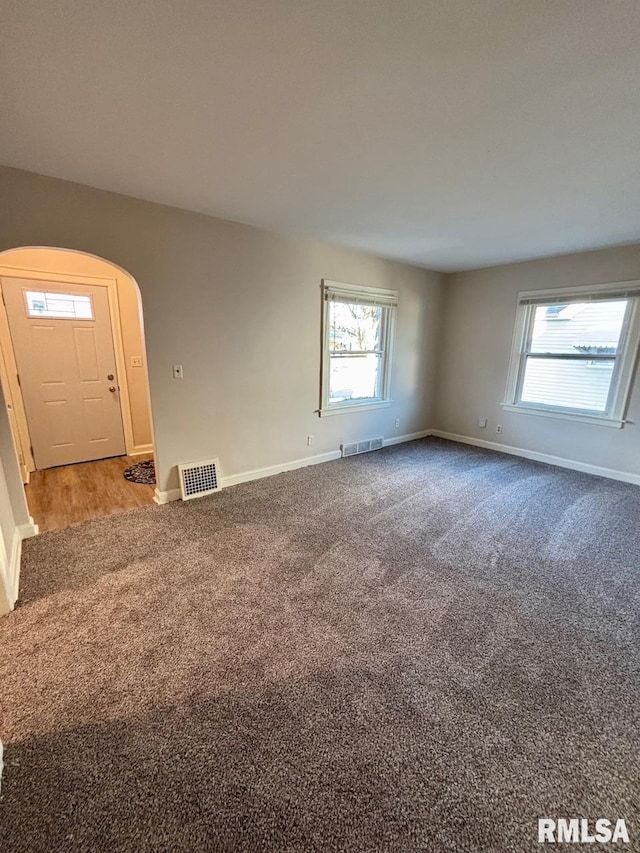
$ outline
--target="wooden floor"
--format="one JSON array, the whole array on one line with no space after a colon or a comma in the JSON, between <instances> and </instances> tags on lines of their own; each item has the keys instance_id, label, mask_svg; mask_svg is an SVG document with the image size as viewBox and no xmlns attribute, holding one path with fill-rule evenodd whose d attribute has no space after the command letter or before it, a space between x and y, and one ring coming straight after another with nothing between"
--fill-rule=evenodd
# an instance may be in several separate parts
<instances>
[{"instance_id":1,"label":"wooden floor","mask_svg":"<svg viewBox=\"0 0 640 853\"><path fill-rule=\"evenodd\" d=\"M54 468L33 472L29 483L25 489L30 512L41 532L63 528L75 523L119 512L153 503L154 486L132 483L126 480L123 475L124 470L133 464L153 457L149 455L133 457L124 456Z\"/></svg>"}]
</instances>

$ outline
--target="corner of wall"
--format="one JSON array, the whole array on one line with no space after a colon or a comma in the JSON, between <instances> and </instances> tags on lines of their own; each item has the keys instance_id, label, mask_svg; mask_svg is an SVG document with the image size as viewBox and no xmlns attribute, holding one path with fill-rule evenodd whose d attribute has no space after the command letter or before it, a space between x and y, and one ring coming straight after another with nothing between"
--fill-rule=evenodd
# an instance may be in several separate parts
<instances>
[{"instance_id":1,"label":"corner of wall","mask_svg":"<svg viewBox=\"0 0 640 853\"><path fill-rule=\"evenodd\" d=\"M437 330L437 343L435 349L435 360L434 367L435 375L430 423L432 430L441 428L441 396L443 384L443 372L442 367L445 357L445 346L451 298L451 291L456 279L456 274L450 273L441 273L441 297L439 307L439 316Z\"/></svg>"}]
</instances>

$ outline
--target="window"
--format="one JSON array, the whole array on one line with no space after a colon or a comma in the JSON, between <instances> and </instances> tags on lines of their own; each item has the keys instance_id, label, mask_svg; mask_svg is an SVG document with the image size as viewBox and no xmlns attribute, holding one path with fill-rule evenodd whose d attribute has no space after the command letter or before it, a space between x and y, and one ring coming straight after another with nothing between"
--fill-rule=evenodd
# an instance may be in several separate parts
<instances>
[{"instance_id":1,"label":"window","mask_svg":"<svg viewBox=\"0 0 640 853\"><path fill-rule=\"evenodd\" d=\"M390 372L397 299L397 291L362 287L334 282L324 281L323 286L324 305L323 334L323 357L321 415L390 406Z\"/></svg>"},{"instance_id":2,"label":"window","mask_svg":"<svg viewBox=\"0 0 640 853\"><path fill-rule=\"evenodd\" d=\"M27 291L25 295L27 310L29 317L42 317L64 319L93 319L93 313L91 301L91 297L87 295L52 292Z\"/></svg>"},{"instance_id":3,"label":"window","mask_svg":"<svg viewBox=\"0 0 640 853\"><path fill-rule=\"evenodd\" d=\"M640 282L624 282L614 285L605 285L593 288L520 294L519 304L505 408L559 417L567 417L622 427L640 338Z\"/></svg>"}]
</instances>

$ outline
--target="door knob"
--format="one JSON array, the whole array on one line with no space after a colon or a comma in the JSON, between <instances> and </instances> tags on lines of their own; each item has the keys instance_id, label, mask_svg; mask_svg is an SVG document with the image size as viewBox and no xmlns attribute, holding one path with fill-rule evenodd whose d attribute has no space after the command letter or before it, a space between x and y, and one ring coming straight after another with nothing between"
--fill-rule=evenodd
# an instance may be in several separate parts
<instances>
[{"instance_id":1,"label":"door knob","mask_svg":"<svg viewBox=\"0 0 640 853\"><path fill-rule=\"evenodd\" d=\"M107 378L109 381L113 381L115 377L114 376L113 374L109 374L108 373Z\"/></svg>"},{"instance_id":2,"label":"door knob","mask_svg":"<svg viewBox=\"0 0 640 853\"><path fill-rule=\"evenodd\" d=\"M116 390L115 386L110 386L108 390L110 391L108 392L115 393L116 391Z\"/></svg>"}]
</instances>

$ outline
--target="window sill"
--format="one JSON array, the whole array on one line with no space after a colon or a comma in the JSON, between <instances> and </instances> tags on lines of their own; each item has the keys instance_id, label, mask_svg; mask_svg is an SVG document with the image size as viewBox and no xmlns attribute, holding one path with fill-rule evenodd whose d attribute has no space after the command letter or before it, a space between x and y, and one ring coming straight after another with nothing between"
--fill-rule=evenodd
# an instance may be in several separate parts
<instances>
[{"instance_id":1,"label":"window sill","mask_svg":"<svg viewBox=\"0 0 640 853\"><path fill-rule=\"evenodd\" d=\"M501 403L503 410L512 412L528 414L596 425L619 429L623 427L626 422L624 420L602 416L593 415L561 411L530 406L506 403Z\"/></svg>"},{"instance_id":2,"label":"window sill","mask_svg":"<svg viewBox=\"0 0 640 853\"><path fill-rule=\"evenodd\" d=\"M358 403L350 405L344 405L319 409L318 414L322 417L331 416L335 415L361 412L378 409L387 408L392 405L393 400L378 400L366 403Z\"/></svg>"}]
</instances>

